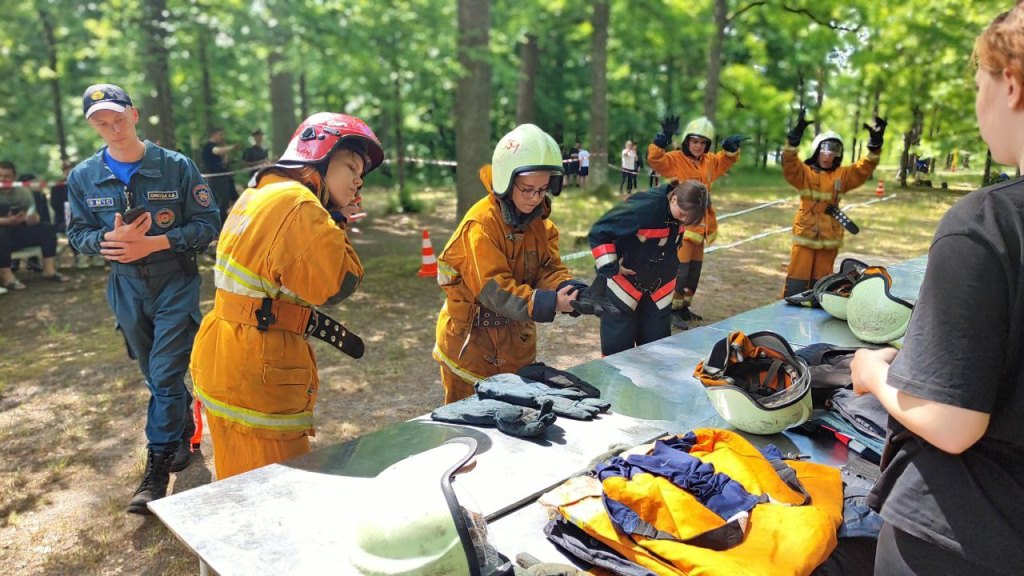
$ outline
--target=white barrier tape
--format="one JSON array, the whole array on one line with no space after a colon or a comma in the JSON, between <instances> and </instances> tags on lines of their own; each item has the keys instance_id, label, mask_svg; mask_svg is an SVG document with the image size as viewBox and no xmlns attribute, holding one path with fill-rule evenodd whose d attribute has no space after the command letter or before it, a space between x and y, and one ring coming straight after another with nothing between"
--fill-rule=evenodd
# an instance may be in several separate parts
<instances>
[{"instance_id":1,"label":"white barrier tape","mask_svg":"<svg viewBox=\"0 0 1024 576\"><path fill-rule=\"evenodd\" d=\"M788 202L788 199L779 199L766 203L742 210L722 215L717 217L718 222L719 221L725 220L733 217L763 209L771 206Z\"/></svg>"},{"instance_id":2,"label":"white barrier tape","mask_svg":"<svg viewBox=\"0 0 1024 576\"><path fill-rule=\"evenodd\" d=\"M791 231L791 226L784 227L760 233L737 241L729 244L719 245L709 247L703 252L706 254L712 253L718 250L729 249L743 244L788 231ZM873 199L865 202L844 207L846 211L859 207L870 205L879 202L887 201L898 196L894 194L880 198ZM787 201L783 198L760 206L729 214L717 219L722 220L726 216L733 216ZM590 251L581 251L561 257L563 261L578 259L591 254Z\"/></svg>"},{"instance_id":3,"label":"white barrier tape","mask_svg":"<svg viewBox=\"0 0 1024 576\"><path fill-rule=\"evenodd\" d=\"M64 184L66 180L31 180L22 182L18 181L0 181L0 189L16 187L20 187L32 189L52 187L57 185Z\"/></svg>"},{"instance_id":4,"label":"white barrier tape","mask_svg":"<svg viewBox=\"0 0 1024 576\"><path fill-rule=\"evenodd\" d=\"M201 177L208 178L227 176L230 176L241 173L249 173L256 170L273 165L272 162L267 161L255 165L236 170L226 172L214 173L201 173Z\"/></svg>"}]
</instances>

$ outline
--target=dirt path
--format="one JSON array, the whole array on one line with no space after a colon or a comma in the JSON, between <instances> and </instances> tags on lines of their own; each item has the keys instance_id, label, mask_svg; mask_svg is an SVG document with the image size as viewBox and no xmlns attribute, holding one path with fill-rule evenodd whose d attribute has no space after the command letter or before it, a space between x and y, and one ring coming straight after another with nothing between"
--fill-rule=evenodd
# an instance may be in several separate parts
<instances>
[{"instance_id":1,"label":"dirt path","mask_svg":"<svg viewBox=\"0 0 1024 576\"><path fill-rule=\"evenodd\" d=\"M105 270L70 271L74 281L63 285L46 284L28 272L22 275L30 290L0 296L0 438L3 448L0 471L0 573L28 574L195 574L196 560L156 519L125 514L124 508L139 480L145 460L143 427L148 394L135 364L128 359L105 300ZM453 211L450 203L440 204L431 216L388 216L365 223L355 241L368 270L358 295L334 310L339 318L366 340L368 352L357 362L316 343L322 386L316 416L319 429L314 446L333 444L430 411L442 401L437 365L430 359L436 316L444 297L432 279L418 278L421 228L429 228L437 251L452 231ZM788 255L788 239L785 234L738 249L709 254L695 308L711 322L772 301L778 296ZM563 317L540 330L539 358L561 369L599 358L597 319ZM956 198L922 199L932 210L920 219L921 232L908 239L907 231L882 219L874 224L882 231L870 242L854 239L848 250L869 256L901 259L923 253L937 217ZM203 458L174 479L175 492L212 481L212 456L208 436L203 443ZM731 242L764 229L755 219L723 227L723 242ZM203 310L212 307L212 279L209 260L204 265ZM585 257L571 263L575 274L589 279L593 263Z\"/></svg>"}]
</instances>

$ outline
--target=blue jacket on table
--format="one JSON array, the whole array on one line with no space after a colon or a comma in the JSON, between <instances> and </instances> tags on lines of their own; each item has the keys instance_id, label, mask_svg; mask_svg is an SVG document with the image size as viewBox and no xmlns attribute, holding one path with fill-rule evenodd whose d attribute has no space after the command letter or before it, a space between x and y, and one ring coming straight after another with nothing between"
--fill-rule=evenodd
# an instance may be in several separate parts
<instances>
[{"instance_id":1,"label":"blue jacket on table","mask_svg":"<svg viewBox=\"0 0 1024 576\"><path fill-rule=\"evenodd\" d=\"M659 308L669 305L674 291L678 264L677 247L682 229L679 222L672 217L668 202L669 184L636 193L604 214L591 228L588 238L598 275L610 279L607 285L609 294L633 311L644 294L649 294ZM625 276L620 273L620 263L634 271L635 275Z\"/></svg>"},{"instance_id":2,"label":"blue jacket on table","mask_svg":"<svg viewBox=\"0 0 1024 576\"><path fill-rule=\"evenodd\" d=\"M141 164L126 187L104 163L104 148L77 166L68 176L69 200L71 211L68 240L82 254L98 254L104 233L113 230L115 213L125 213L129 207L127 198L133 197L132 207L144 206L152 216L152 225L148 235L167 235L171 250L152 253L145 261L161 261L173 253L182 253L202 249L216 238L220 225L219 211L208 186L195 165L188 157L146 141L146 150Z\"/></svg>"}]
</instances>

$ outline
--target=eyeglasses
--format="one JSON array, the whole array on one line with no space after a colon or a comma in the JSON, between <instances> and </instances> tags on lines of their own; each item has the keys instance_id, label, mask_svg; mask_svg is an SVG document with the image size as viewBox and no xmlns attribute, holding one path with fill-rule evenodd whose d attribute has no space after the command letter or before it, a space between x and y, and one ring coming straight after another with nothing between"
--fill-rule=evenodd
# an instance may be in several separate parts
<instances>
[{"instance_id":1,"label":"eyeglasses","mask_svg":"<svg viewBox=\"0 0 1024 576\"><path fill-rule=\"evenodd\" d=\"M522 186L517 183L513 183L514 187L519 189L522 192L524 199L541 198L547 195L548 191L548 187L538 188L526 188Z\"/></svg>"}]
</instances>

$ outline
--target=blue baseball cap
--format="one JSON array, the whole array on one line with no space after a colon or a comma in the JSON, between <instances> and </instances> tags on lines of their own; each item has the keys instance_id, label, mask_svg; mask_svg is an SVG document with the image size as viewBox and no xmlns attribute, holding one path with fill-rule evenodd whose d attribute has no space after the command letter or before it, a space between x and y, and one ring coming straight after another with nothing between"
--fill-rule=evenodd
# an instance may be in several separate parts
<instances>
[{"instance_id":1,"label":"blue baseball cap","mask_svg":"<svg viewBox=\"0 0 1024 576\"><path fill-rule=\"evenodd\" d=\"M95 84L86 89L83 96L83 113L87 119L94 113L101 110L111 110L117 112L124 112L127 107L134 106L131 99L125 90L118 86L104 83L105 84Z\"/></svg>"}]
</instances>

